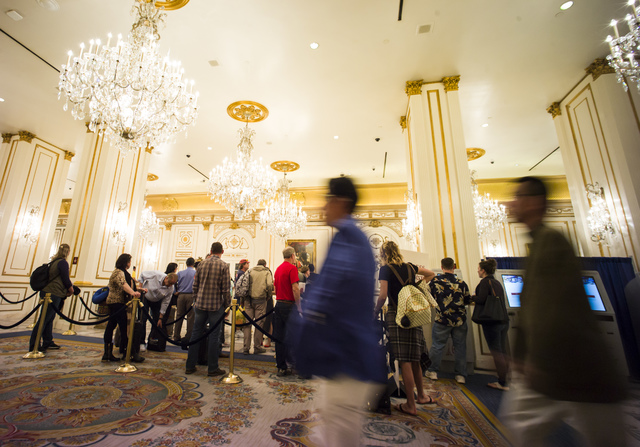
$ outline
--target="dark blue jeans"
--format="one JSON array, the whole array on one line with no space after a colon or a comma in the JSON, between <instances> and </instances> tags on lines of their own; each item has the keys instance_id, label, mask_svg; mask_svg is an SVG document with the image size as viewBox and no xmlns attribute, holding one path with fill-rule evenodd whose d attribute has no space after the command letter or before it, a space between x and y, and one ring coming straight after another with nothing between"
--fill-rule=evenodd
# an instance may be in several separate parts
<instances>
[{"instance_id":1,"label":"dark blue jeans","mask_svg":"<svg viewBox=\"0 0 640 447\"><path fill-rule=\"evenodd\" d=\"M225 309L224 305L215 311L207 311L194 308L195 316L193 331L190 342L199 338L205 333L206 322L212 327L222 318ZM219 335L224 325L224 321L221 321L216 328L208 335L208 372L211 373L218 369L218 360L220 352ZM187 370L192 370L196 368L197 361L200 342L198 343L189 345L186 367Z\"/></svg>"},{"instance_id":2,"label":"dark blue jeans","mask_svg":"<svg viewBox=\"0 0 640 447\"><path fill-rule=\"evenodd\" d=\"M287 323L289 319L291 311L295 308L295 303L286 301L277 301L274 308L273 329L273 334L276 339L282 341L275 344L276 358L276 362L277 368L286 370L288 368L288 364L292 366L292 359L290 350L286 340Z\"/></svg>"},{"instance_id":3,"label":"dark blue jeans","mask_svg":"<svg viewBox=\"0 0 640 447\"><path fill-rule=\"evenodd\" d=\"M51 295L51 299L52 303L49 303L45 317L41 341L40 342L41 346L45 349L53 343L53 335L52 331L53 323L56 314L52 304L53 304L60 310L64 298L59 296ZM41 313L38 321L33 329L30 339L29 346L29 351L33 350L36 340L37 333L40 323L40 319L43 317ZM44 298L46 294L44 292L40 292L40 296Z\"/></svg>"},{"instance_id":4,"label":"dark blue jeans","mask_svg":"<svg viewBox=\"0 0 640 447\"><path fill-rule=\"evenodd\" d=\"M485 339L493 357L497 372L499 383L505 387L507 383L507 377L509 370L509 359L507 335L509 327L509 323L504 323L502 324L483 324L482 327Z\"/></svg>"}]
</instances>

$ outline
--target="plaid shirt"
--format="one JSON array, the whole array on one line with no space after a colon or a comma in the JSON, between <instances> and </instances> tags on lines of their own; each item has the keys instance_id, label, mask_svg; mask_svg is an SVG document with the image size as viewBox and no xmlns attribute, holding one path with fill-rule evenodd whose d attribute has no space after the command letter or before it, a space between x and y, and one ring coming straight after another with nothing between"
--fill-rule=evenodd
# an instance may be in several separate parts
<instances>
[{"instance_id":1,"label":"plaid shirt","mask_svg":"<svg viewBox=\"0 0 640 447\"><path fill-rule=\"evenodd\" d=\"M219 256L214 255L199 264L193 282L193 294L196 295L195 307L200 310L209 311L215 311L219 309L223 306L226 308L230 305L230 290L231 284L228 264L221 260Z\"/></svg>"}]
</instances>

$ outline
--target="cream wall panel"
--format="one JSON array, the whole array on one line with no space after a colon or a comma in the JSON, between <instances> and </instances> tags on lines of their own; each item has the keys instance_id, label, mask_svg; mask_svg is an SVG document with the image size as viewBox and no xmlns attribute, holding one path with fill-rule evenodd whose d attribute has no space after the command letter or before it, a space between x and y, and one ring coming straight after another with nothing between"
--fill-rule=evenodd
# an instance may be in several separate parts
<instances>
[{"instance_id":1,"label":"cream wall panel","mask_svg":"<svg viewBox=\"0 0 640 447\"><path fill-rule=\"evenodd\" d=\"M11 320L2 319L3 324L18 322L20 318L13 313L19 312L24 315L34 307L34 302L37 302L37 296L32 298L32 299L22 303L16 304L11 304L4 300L0 300L0 315L4 317L8 312L11 316ZM28 285L21 286L17 285L15 286L3 285L2 290L3 295L9 300L14 301L19 301L34 293Z\"/></svg>"}]
</instances>

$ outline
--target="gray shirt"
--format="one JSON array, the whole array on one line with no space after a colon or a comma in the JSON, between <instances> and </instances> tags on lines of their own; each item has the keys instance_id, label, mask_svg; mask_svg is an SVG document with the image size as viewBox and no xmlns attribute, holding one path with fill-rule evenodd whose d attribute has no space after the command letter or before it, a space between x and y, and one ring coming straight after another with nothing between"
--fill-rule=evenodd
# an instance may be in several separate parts
<instances>
[{"instance_id":1,"label":"gray shirt","mask_svg":"<svg viewBox=\"0 0 640 447\"><path fill-rule=\"evenodd\" d=\"M163 316L164 315L170 303L174 290L174 286L164 286L163 281L167 275L159 271L144 271L139 275L139 280L144 288L149 289L145 295L146 299L151 302L157 302L162 301L160 312Z\"/></svg>"}]
</instances>

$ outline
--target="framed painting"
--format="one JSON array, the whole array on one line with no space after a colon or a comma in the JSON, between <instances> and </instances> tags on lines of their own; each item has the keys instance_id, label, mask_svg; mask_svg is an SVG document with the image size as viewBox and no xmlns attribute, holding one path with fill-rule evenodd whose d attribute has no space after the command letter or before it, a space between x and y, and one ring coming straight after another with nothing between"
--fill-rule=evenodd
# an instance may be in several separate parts
<instances>
[{"instance_id":1,"label":"framed painting","mask_svg":"<svg viewBox=\"0 0 640 447\"><path fill-rule=\"evenodd\" d=\"M303 240L298 239L294 240L286 240L287 245L293 247L296 253L296 257L298 261L298 266L307 266L310 264L316 264L316 239L309 239Z\"/></svg>"}]
</instances>

